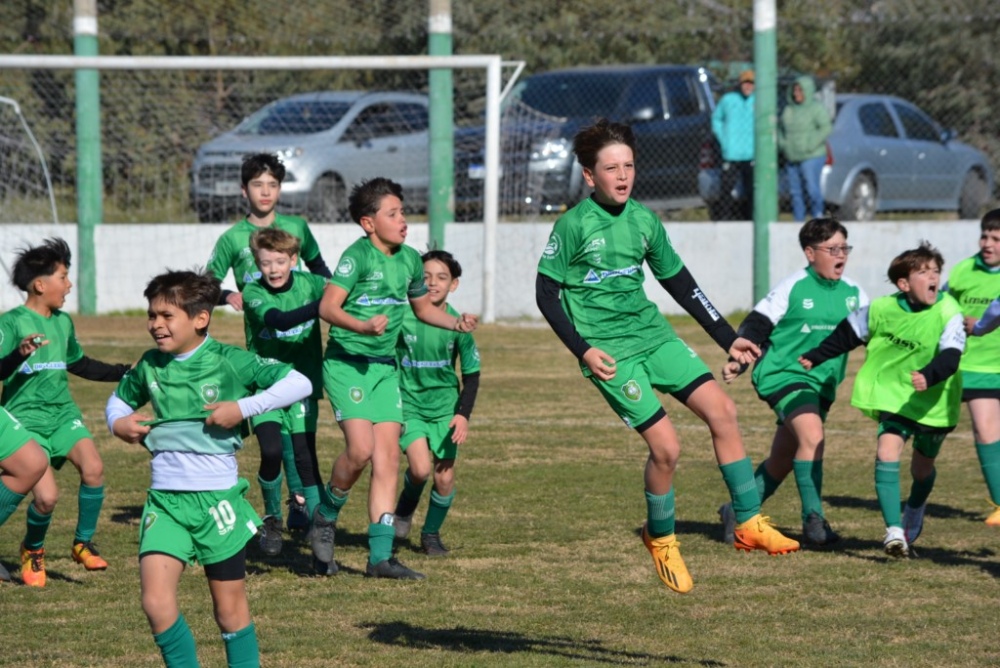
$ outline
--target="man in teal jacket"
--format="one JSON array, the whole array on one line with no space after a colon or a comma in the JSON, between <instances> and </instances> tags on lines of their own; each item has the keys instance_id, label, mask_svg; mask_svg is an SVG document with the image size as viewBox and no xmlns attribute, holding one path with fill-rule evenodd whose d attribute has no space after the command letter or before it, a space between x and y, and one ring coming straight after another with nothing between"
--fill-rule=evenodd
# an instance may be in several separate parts
<instances>
[{"instance_id":1,"label":"man in teal jacket","mask_svg":"<svg viewBox=\"0 0 1000 668\"><path fill-rule=\"evenodd\" d=\"M753 216L754 114L754 70L745 70L739 75L739 88L723 95L712 115L712 130L720 145L723 161L721 183L722 190L727 198L738 184L742 190L740 197L735 198L742 203L733 214L739 214L740 219L751 220Z\"/></svg>"},{"instance_id":2,"label":"man in teal jacket","mask_svg":"<svg viewBox=\"0 0 1000 668\"><path fill-rule=\"evenodd\" d=\"M785 168L795 221L804 221L807 209L804 195L808 196L810 213L813 218L821 218L824 212L824 199L821 191L820 178L826 155L826 140L832 129L829 113L815 97L815 83L810 75L797 78L788 95L788 103L781 115L778 138L778 147L786 159Z\"/></svg>"}]
</instances>

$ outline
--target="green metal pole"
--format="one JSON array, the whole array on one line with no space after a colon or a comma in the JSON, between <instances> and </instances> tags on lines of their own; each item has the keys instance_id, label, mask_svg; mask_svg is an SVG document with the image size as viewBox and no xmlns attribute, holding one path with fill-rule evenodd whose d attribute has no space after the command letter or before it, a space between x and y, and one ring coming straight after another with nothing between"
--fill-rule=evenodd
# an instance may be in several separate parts
<instances>
[{"instance_id":1,"label":"green metal pole","mask_svg":"<svg viewBox=\"0 0 1000 668\"><path fill-rule=\"evenodd\" d=\"M778 217L778 205L777 192L778 187L776 132L777 84L776 32L776 0L754 0L754 12L755 108L754 220L753 281L754 303L767 296L770 284L769 249L769 225Z\"/></svg>"},{"instance_id":2,"label":"green metal pole","mask_svg":"<svg viewBox=\"0 0 1000 668\"><path fill-rule=\"evenodd\" d=\"M87 315L97 313L96 260L94 234L95 228L102 220L102 190L99 76L98 70L77 69L75 73L76 101L77 168L78 242L77 264L78 270L77 284L80 312ZM97 0L74 0L74 54L78 56L99 56L97 32Z\"/></svg>"},{"instance_id":3,"label":"green metal pole","mask_svg":"<svg viewBox=\"0 0 1000 668\"><path fill-rule=\"evenodd\" d=\"M428 199L429 236L432 247L443 249L445 245L445 224L454 220L454 165L453 161L454 143L453 112L453 78L451 69L436 69L429 72L429 96L430 102L429 119L430 153L429 157L430 179ZM430 0L429 29L429 56L452 56L452 25L450 0Z\"/></svg>"}]
</instances>

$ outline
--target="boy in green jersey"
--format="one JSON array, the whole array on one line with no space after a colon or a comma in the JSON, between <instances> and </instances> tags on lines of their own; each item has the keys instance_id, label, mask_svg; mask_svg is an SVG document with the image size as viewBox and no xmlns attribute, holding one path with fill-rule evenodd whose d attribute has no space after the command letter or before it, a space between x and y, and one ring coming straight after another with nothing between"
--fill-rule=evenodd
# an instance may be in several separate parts
<instances>
[{"instance_id":1,"label":"boy in green jersey","mask_svg":"<svg viewBox=\"0 0 1000 668\"><path fill-rule=\"evenodd\" d=\"M635 179L635 138L630 127L603 119L575 134L573 148L593 195L557 219L538 266L535 297L540 310L557 335L580 362L581 369L624 422L640 434L650 450L645 469L647 521L641 534L662 582L676 592L687 593L694 585L681 556L675 533L673 478L680 452L678 435L653 389L672 394L710 427L716 457L731 496L738 523L734 545L737 549L782 554L799 550L799 543L782 535L759 513L760 502L737 423L734 403L712 376L707 367L678 336L643 290L643 263L647 263L661 284L734 359L748 364L760 354L757 345L737 335L702 292L672 246L660 219L650 210L630 197Z\"/></svg>"},{"instance_id":2,"label":"boy in green jersey","mask_svg":"<svg viewBox=\"0 0 1000 668\"><path fill-rule=\"evenodd\" d=\"M407 458L408 468L404 476L404 485L395 509L395 538L408 537L414 511L419 502L424 487L433 470L433 486L428 510L421 533L421 550L431 556L445 556L449 552L440 539L440 529L454 500L454 465L459 446L464 444L468 435L469 421L479 386L480 356L471 334L443 330L418 321L411 311L405 314L401 333L397 345L403 406L404 427L400 445ZM433 306L456 318L460 314L447 303L448 296L457 289L462 267L448 251L432 250L422 256L425 283ZM461 392L455 370L459 358L461 367Z\"/></svg>"},{"instance_id":3,"label":"boy in green jersey","mask_svg":"<svg viewBox=\"0 0 1000 668\"><path fill-rule=\"evenodd\" d=\"M905 557L922 530L927 498L932 491L936 475L934 463L946 436L958 422L962 391L961 376L957 374L966 338L959 302L940 289L943 256L926 241L917 248L905 251L892 260L887 275L899 292L876 300L846 317L822 343L799 358L804 369L821 372L826 363L863 344L867 347L866 358L854 381L851 403L879 423L874 477L877 497L886 526L884 549L889 556ZM913 482L906 504L901 513L900 462L903 447L911 435L914 440L911 467Z\"/></svg>"},{"instance_id":4,"label":"boy in green jersey","mask_svg":"<svg viewBox=\"0 0 1000 668\"><path fill-rule=\"evenodd\" d=\"M19 252L12 271L13 283L27 294L25 303L0 317L0 357L17 351L25 338L35 333L49 344L36 348L3 378L4 384L0 402L33 436L49 455L50 467L32 489L33 500L27 511L27 528L21 547L22 579L27 586L44 587L46 582L44 542L58 498L55 473L69 460L80 474L78 516L71 556L88 570L105 570L109 565L98 552L93 540L105 494L103 464L95 443L70 392L67 372L94 381L116 382L130 369L128 364L108 364L87 357L76 338L71 316L61 310L72 287L68 274L71 258L70 248L64 240L56 238Z\"/></svg>"},{"instance_id":5,"label":"boy in green jersey","mask_svg":"<svg viewBox=\"0 0 1000 668\"><path fill-rule=\"evenodd\" d=\"M45 451L25 428L6 409L0 408L0 527L4 524L15 511L28 492L34 487L48 468L48 457ZM48 343L38 331L24 337L14 349L0 360L0 378L6 378L41 346ZM0 563L0 582L11 582L11 575L4 565ZM0 331L0 343L3 335Z\"/></svg>"},{"instance_id":6,"label":"boy in green jersey","mask_svg":"<svg viewBox=\"0 0 1000 668\"><path fill-rule=\"evenodd\" d=\"M962 400L967 403L972 423L976 451L992 502L996 509L984 520L988 526L1000 526L1000 333L988 333L974 330L976 323L986 312L990 304L1000 293L1000 209L993 209L981 218L980 250L977 254L958 263L950 273L945 289L959 302L965 319L967 334L973 335L968 341L960 366L962 381Z\"/></svg>"},{"instance_id":7,"label":"boy in green jersey","mask_svg":"<svg viewBox=\"0 0 1000 668\"><path fill-rule=\"evenodd\" d=\"M249 237L258 229L273 227L285 230L300 240L301 246L299 256L310 272L328 278L332 275L322 256L318 245L305 219L300 217L278 214L276 210L285 173L285 166L275 154L260 153L247 156L241 165L241 187L249 208L248 216L224 232L217 241L207 264L207 270L223 281L231 269L238 291L222 290L220 305L228 305L239 311L243 310L243 291L245 286L258 281L261 275L250 248ZM294 455L289 444L282 454L290 495L289 527L303 528L308 525L308 517L305 513L302 484L299 480L294 462ZM281 415L259 416L257 424L272 422L280 424ZM249 347L252 334L245 327L246 342ZM282 520L279 512L277 519Z\"/></svg>"},{"instance_id":8,"label":"boy in green jersey","mask_svg":"<svg viewBox=\"0 0 1000 668\"><path fill-rule=\"evenodd\" d=\"M218 279L206 273L169 271L152 279L143 293L149 303L147 328L155 344L120 383L106 405L107 424L112 433L125 442L142 444L150 452L151 481L139 532L139 563L142 606L167 667L199 666L194 638L178 606L178 585L186 565L198 561L204 568L229 667L260 666L258 645L245 590L245 546L262 522L245 496L250 484L238 474L236 452L243 446L240 425L245 418L288 406L309 396L313 390L308 379L289 366L213 340L208 334L212 311L222 291ZM135 412L146 403L152 405L152 417Z\"/></svg>"},{"instance_id":9,"label":"boy in green jersey","mask_svg":"<svg viewBox=\"0 0 1000 668\"><path fill-rule=\"evenodd\" d=\"M310 515L319 501L317 473L316 438L318 401L322 398L322 339L318 320L319 304L328 279L316 274L294 271L300 248L300 240L284 230L271 227L257 230L250 236L250 246L261 274L261 279L246 286L243 293L244 314L251 337L248 341L248 350L264 357L288 363L309 378L313 385L313 395L281 411L283 422L250 420L262 451L257 479L263 492L265 513L260 545L263 552L270 556L278 555L282 547L281 524L281 467L284 444L290 443L298 476L302 483L306 506Z\"/></svg>"},{"instance_id":10,"label":"boy in green jersey","mask_svg":"<svg viewBox=\"0 0 1000 668\"><path fill-rule=\"evenodd\" d=\"M334 574L339 569L333 557L336 522L350 490L370 462L371 478L368 502L370 552L365 575L398 579L423 579L423 575L403 566L392 554L402 412L395 347L406 311L411 308L419 320L443 329L470 332L476 328L477 318L471 315L454 316L434 306L425 286L420 254L404 244L407 230L400 185L386 178L374 178L355 186L348 200L351 217L367 233L344 251L320 304L320 317L332 325L323 363L323 384L346 442L345 450L336 460L328 486L321 488L321 500L313 515L310 537L316 570L321 574Z\"/></svg>"},{"instance_id":11,"label":"boy in green jersey","mask_svg":"<svg viewBox=\"0 0 1000 668\"><path fill-rule=\"evenodd\" d=\"M830 218L813 218L800 227L799 240L809 266L783 279L754 308L736 332L761 346L762 354L753 369L752 382L759 397L768 403L778 417L769 457L758 466L755 477L762 504L774 493L789 473L794 472L800 498L804 541L815 545L826 545L839 539L825 518L821 502L825 443L824 422L846 372L847 356L843 356L810 373L802 369L797 357L819 344L849 313L868 306L869 300L863 289L843 275L851 249L847 242L847 229L837 220ZM720 509L725 541L732 543L735 520L731 505L726 503ZM728 383L747 368L731 359L722 370L723 379Z\"/></svg>"}]
</instances>

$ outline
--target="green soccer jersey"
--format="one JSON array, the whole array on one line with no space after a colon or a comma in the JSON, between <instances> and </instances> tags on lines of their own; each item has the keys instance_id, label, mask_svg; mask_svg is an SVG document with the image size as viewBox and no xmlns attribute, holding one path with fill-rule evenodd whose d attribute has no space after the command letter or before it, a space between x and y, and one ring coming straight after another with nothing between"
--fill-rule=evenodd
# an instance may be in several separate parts
<instances>
[{"instance_id":1,"label":"green soccer jersey","mask_svg":"<svg viewBox=\"0 0 1000 668\"><path fill-rule=\"evenodd\" d=\"M979 254L958 263L950 273L947 287L948 291L960 304L963 315L979 318L983 315L990 303L1000 295L1000 267L990 267L983 262ZM1000 331L994 331L983 336L973 336L968 339L960 367L962 371L982 373L1000 373Z\"/></svg>"},{"instance_id":2,"label":"green soccer jersey","mask_svg":"<svg viewBox=\"0 0 1000 668\"><path fill-rule=\"evenodd\" d=\"M247 285L244 290L244 314L250 335L248 339L248 350L264 357L291 364L295 369L309 378L313 385L313 398L322 399L322 340L318 319L312 319L284 331L276 330L265 325L266 314L271 310L290 311L314 302L322 297L328 279L318 275L301 272L292 272L286 285L276 292L263 281Z\"/></svg>"},{"instance_id":3,"label":"green soccer jersey","mask_svg":"<svg viewBox=\"0 0 1000 668\"><path fill-rule=\"evenodd\" d=\"M929 427L953 427L958 422L961 400L961 376L957 373L922 392L917 392L913 387L911 373L925 367L944 348L964 349L965 337L958 301L943 292L935 305L916 312L911 310L902 292L873 300L867 312L867 331L861 331L861 338L868 340L866 359L855 379L851 403L871 418L877 418L880 412L894 413Z\"/></svg>"},{"instance_id":4,"label":"green soccer jersey","mask_svg":"<svg viewBox=\"0 0 1000 668\"><path fill-rule=\"evenodd\" d=\"M68 411L79 413L69 390L67 367L83 358L85 353L75 337L75 331L71 316L59 310L54 310L49 318L21 305L0 316L0 357L4 357L19 346L22 339L32 333L40 332L49 343L37 349L10 377L3 379L3 388L0 403L27 428L33 431L42 427L49 429L55 421L64 419Z\"/></svg>"},{"instance_id":5,"label":"green soccer jersey","mask_svg":"<svg viewBox=\"0 0 1000 668\"><path fill-rule=\"evenodd\" d=\"M655 278L661 280L675 276L684 266L673 248L661 221L651 210L632 199L628 200L621 214L614 216L589 197L575 206L557 220L538 265L538 271L561 284L563 308L578 333L590 344L603 350L617 360L650 350L677 338L676 333L644 291L643 263L647 262Z\"/></svg>"},{"instance_id":6,"label":"green soccer jersey","mask_svg":"<svg viewBox=\"0 0 1000 668\"><path fill-rule=\"evenodd\" d=\"M292 367L208 338L188 357L178 360L174 355L156 350L147 351L136 366L121 380L115 392L116 396L135 410L147 403L151 404L154 414L153 428L145 439L145 445L151 452L168 451L189 452L201 454L230 454L243 446L240 426L228 430L208 427L203 423L209 412L204 409L205 404L239 400L256 392L258 388L267 388L286 376Z\"/></svg>"},{"instance_id":7,"label":"green soccer jersey","mask_svg":"<svg viewBox=\"0 0 1000 668\"><path fill-rule=\"evenodd\" d=\"M261 275L249 246L249 238L257 229L262 229L245 218L224 232L217 241L207 264L207 270L220 280L224 280L228 272L232 269L238 292L242 292L246 285L256 282ZM305 220L301 217L276 214L275 219L271 226L286 231L299 239L301 243L299 255L300 263L311 261L320 255L320 249Z\"/></svg>"},{"instance_id":8,"label":"green soccer jersey","mask_svg":"<svg viewBox=\"0 0 1000 668\"><path fill-rule=\"evenodd\" d=\"M411 247L402 244L393 255L383 254L366 236L359 239L345 250L330 281L348 292L342 308L346 313L364 322L377 315L388 316L388 324L382 336L368 336L331 326L326 353L327 358L349 357L353 356L379 359L394 360L396 342L406 313L412 311L408 300L426 294L427 290L423 276L423 263L419 253Z\"/></svg>"},{"instance_id":9,"label":"green soccer jersey","mask_svg":"<svg viewBox=\"0 0 1000 668\"><path fill-rule=\"evenodd\" d=\"M460 367L462 376L480 371L480 358L478 349L471 334L445 330L422 322L410 311L404 316L402 331L397 344L397 356L400 367L400 386L403 402L403 419L418 419L426 421L449 419L455 415L459 396L459 380L456 374L456 359L460 360ZM450 306L446 306L448 314L458 317L459 313Z\"/></svg>"},{"instance_id":10,"label":"green soccer jersey","mask_svg":"<svg viewBox=\"0 0 1000 668\"><path fill-rule=\"evenodd\" d=\"M798 360L801 355L819 345L848 314L869 305L868 297L860 287L846 277L839 280L823 279L811 267L807 267L787 277L776 286L754 307L754 311L768 318L774 327L763 348L763 355L753 368L752 381L759 395L766 398L792 385L806 385L831 402L835 400L837 387L845 378L847 359L846 354L827 361L810 371L803 369Z\"/></svg>"}]
</instances>

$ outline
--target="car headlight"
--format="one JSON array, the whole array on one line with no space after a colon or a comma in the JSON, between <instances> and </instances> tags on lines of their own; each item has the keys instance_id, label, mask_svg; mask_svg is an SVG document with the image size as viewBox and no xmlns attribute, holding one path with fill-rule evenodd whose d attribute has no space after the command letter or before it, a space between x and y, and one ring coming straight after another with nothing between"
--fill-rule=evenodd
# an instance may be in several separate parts
<instances>
[{"instance_id":1,"label":"car headlight","mask_svg":"<svg viewBox=\"0 0 1000 668\"><path fill-rule=\"evenodd\" d=\"M570 156L571 149L569 139L561 138L542 141L533 146L530 156L530 160L537 161L549 160L556 161L562 161L567 160Z\"/></svg>"},{"instance_id":2,"label":"car headlight","mask_svg":"<svg viewBox=\"0 0 1000 668\"><path fill-rule=\"evenodd\" d=\"M283 161L300 156L304 153L304 148L300 147L288 147L290 148L280 149L276 151L276 155Z\"/></svg>"}]
</instances>

